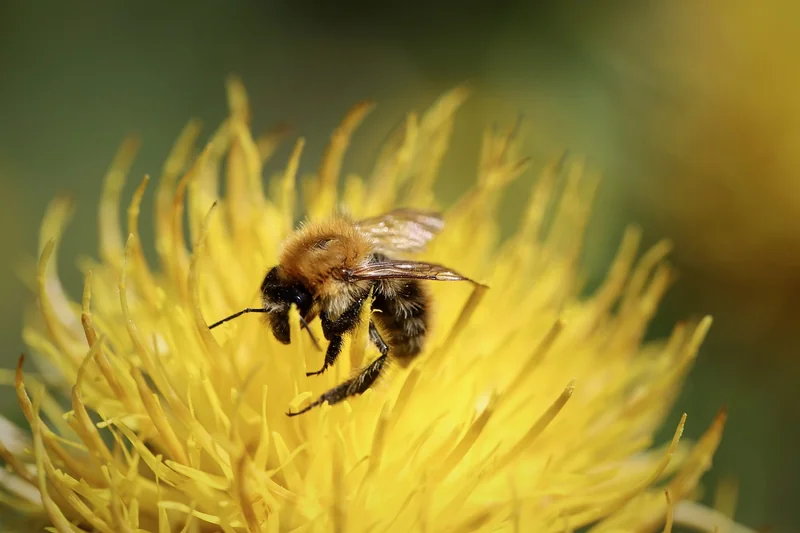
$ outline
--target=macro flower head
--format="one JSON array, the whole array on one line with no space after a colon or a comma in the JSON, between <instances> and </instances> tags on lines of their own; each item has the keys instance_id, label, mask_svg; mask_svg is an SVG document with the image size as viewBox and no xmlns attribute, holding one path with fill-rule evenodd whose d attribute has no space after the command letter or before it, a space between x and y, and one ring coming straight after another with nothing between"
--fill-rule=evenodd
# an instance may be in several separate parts
<instances>
[{"instance_id":1,"label":"macro flower head","mask_svg":"<svg viewBox=\"0 0 800 533\"><path fill-rule=\"evenodd\" d=\"M147 261L138 216L149 179L145 176L125 211L120 195L138 144L124 142L106 177L99 213L99 259L80 262L86 281L81 299L73 300L62 287L55 266L59 240L66 227L72 205L61 197L52 203L42 225L36 287L39 308L30 313L23 335L29 350L12 377L31 434L8 426L1 451L10 471L3 479L3 502L60 532L341 531L567 531L588 526L594 531L654 531L681 519L697 523L698 508L689 504L721 438L725 417L692 423L709 427L696 442L679 441L687 418L682 418L670 442L654 442L710 325L710 318L677 324L667 340L643 343L646 328L672 278L666 241L638 256L640 233L628 229L604 283L588 297L581 297L579 257L596 181L578 163L558 160L533 181L529 200L512 237L500 238L498 204L508 183L529 174L529 161L519 156L516 129L486 131L472 188L453 205L440 206L433 191L459 108L468 94L461 86L445 94L422 114L411 113L378 155L371 176L340 178L343 157L355 129L373 107L369 102L355 105L332 135L316 174L304 179L297 175L304 142L297 139L286 166L264 184L263 169L280 135L252 136L249 104L242 83L232 78L228 84L230 115L198 151L199 125L192 121L179 136L155 186L155 266ZM290 313L291 344L281 344L258 315L246 315L212 330L209 325L241 309L260 305L259 285L280 254L281 244L301 220L319 220L341 211L362 219L397 207L441 210L446 224L421 257L450 266L489 288L454 282L429 282L435 312L423 352L409 366L392 365L366 393L292 417L287 416L347 378L379 354L368 338L369 305L362 307L360 325L346 340L340 360L321 376L305 376L321 366L324 353L315 349L294 306ZM318 319L309 325L314 337L323 338Z\"/></svg>"}]
</instances>

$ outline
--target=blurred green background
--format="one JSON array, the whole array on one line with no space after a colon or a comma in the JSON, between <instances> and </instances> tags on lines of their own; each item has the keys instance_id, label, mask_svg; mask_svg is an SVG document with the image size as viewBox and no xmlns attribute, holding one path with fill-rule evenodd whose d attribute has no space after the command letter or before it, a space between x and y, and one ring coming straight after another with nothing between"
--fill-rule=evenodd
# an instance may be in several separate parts
<instances>
[{"instance_id":1,"label":"blurred green background","mask_svg":"<svg viewBox=\"0 0 800 533\"><path fill-rule=\"evenodd\" d=\"M710 312L717 319L667 428L673 428L681 411L690 413L686 435L698 437L721 405L729 405L729 423L712 472L705 478L709 501L720 478L733 475L740 484L736 518L751 526L791 532L800 526L796 497L800 491L798 368L797 297L800 293L800 185L797 38L798 9L789 2L648 1L548 2L516 1L432 3L414 0L401 4L315 1L94 4L4 2L0 8L0 285L0 341L3 366L12 366L21 349L21 310L30 297L14 270L20 256L35 254L39 222L47 203L60 191L72 194L79 207L63 243L60 270L67 286L76 297L81 283L73 258L96 253L96 210L102 177L122 137L135 131L144 142L132 175L157 174L174 139L189 117L200 117L209 131L227 114L223 82L229 73L241 75L250 95L257 131L284 120L307 139L304 170L313 171L331 130L354 101L372 97L380 105L359 132L346 162L346 171L366 172L376 147L407 110L424 108L443 91L466 80L476 91L458 119L453 148L444 168L444 198L451 197L473 179L480 129L497 120L509 122L524 112L528 151L541 165L562 147L582 156L604 176L586 250L587 273L596 281L603 273L627 222L643 226L647 242L672 237L680 276L653 325L653 336L665 335L677 320ZM3 391L0 408L20 420L12 394ZM510 195L505 223L512 224L520 206ZM277 170L288 154L288 142L274 159ZM144 200L143 222L152 215Z\"/></svg>"}]
</instances>

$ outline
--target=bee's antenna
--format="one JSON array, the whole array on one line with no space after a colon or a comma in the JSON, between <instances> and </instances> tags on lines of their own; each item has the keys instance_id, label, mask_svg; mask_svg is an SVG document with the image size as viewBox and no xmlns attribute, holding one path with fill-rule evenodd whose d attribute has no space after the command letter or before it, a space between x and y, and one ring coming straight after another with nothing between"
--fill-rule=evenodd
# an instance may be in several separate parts
<instances>
[{"instance_id":1,"label":"bee's antenna","mask_svg":"<svg viewBox=\"0 0 800 533\"><path fill-rule=\"evenodd\" d=\"M244 314L251 313L266 313L267 311L263 308L246 308L225 318L220 320L209 326L209 329L212 329L220 325L236 318Z\"/></svg>"},{"instance_id":2,"label":"bee's antenna","mask_svg":"<svg viewBox=\"0 0 800 533\"><path fill-rule=\"evenodd\" d=\"M244 314L251 313L268 313L264 308L246 308L242 310L218 321L210 325L208 329L212 329L222 324L232 320ZM311 331L307 322L301 315L300 318L301 325L308 333L313 345L318 351L322 351L319 341Z\"/></svg>"},{"instance_id":3,"label":"bee's antenna","mask_svg":"<svg viewBox=\"0 0 800 533\"><path fill-rule=\"evenodd\" d=\"M307 332L313 344L318 351L323 351L317 339L311 330L310 331L309 325L304 318L301 316L299 316L301 324Z\"/></svg>"}]
</instances>

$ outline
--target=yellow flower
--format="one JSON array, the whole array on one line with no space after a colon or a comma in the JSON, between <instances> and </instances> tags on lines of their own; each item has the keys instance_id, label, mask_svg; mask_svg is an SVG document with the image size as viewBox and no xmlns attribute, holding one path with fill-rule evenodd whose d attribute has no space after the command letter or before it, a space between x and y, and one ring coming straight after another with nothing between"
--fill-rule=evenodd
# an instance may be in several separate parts
<instances>
[{"instance_id":1,"label":"yellow flower","mask_svg":"<svg viewBox=\"0 0 800 533\"><path fill-rule=\"evenodd\" d=\"M322 356L300 332L298 314L291 313L292 345L279 344L258 318L246 316L212 331L207 324L258 302L258 286L299 215L318 218L342 208L359 217L381 213L394 206L437 207L432 188L453 127L453 115L467 95L461 87L446 94L421 116L412 113L388 143L369 179L349 176L339 188L340 166L352 132L372 106L356 105L333 135L317 175L302 182L304 213L295 213L298 165L304 140L298 140L285 170L271 180L269 194L262 192L262 166L277 144L278 134L252 139L247 98L239 81L228 84L231 114L196 158L193 150L200 128L193 122L183 131L165 165L155 193L155 245L159 268L148 265L137 226L147 177L129 205L124 233L120 225L120 195L137 144L126 141L107 175L100 211L100 261L83 261L86 282L81 303L69 300L55 272L56 247L71 210L67 200L55 200L43 221L37 285L40 312L31 315L23 335L41 372L35 375L22 357L14 378L19 402L32 430L31 442L6 441L1 453L16 476L2 495L5 502L49 523L58 531L132 532L137 531L567 531L594 523L594 531L643 531L661 528L672 509L667 503L690 499L720 440L725 417L722 412L695 444L678 443L686 417L680 422L672 442L654 447L653 435L667 415L711 321L677 324L669 340L640 346L644 331L671 279L665 242L653 248L634 266L639 234L628 230L605 282L589 299L579 299L577 263L594 183L577 164L568 166L562 185L557 164L537 179L516 235L501 242L496 217L503 188L527 169L516 155L514 133L486 133L474 188L446 212L446 228L425 255L492 286L486 290L459 283L430 283L436 306L435 327L424 352L408 369L393 368L363 395L295 417L285 415L336 384L376 354L363 327L346 344L341 360L323 376L305 377L306 370L320 367ZM677 505L674 517L698 515ZM71 403L66 412L58 400L62 395ZM318 322L311 329L321 339Z\"/></svg>"}]
</instances>

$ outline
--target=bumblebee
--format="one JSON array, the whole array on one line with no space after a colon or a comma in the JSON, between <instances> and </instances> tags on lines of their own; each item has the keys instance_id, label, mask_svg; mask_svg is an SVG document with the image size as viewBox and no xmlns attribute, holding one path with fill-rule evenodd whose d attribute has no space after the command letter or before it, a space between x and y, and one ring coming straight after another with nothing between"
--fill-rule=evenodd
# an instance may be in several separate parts
<instances>
[{"instance_id":1,"label":"bumblebee","mask_svg":"<svg viewBox=\"0 0 800 533\"><path fill-rule=\"evenodd\" d=\"M423 349L429 327L431 298L422 281L466 281L479 285L474 281L443 265L396 258L406 254L419 253L445 227L440 214L409 209L400 209L371 218L355 220L340 214L326 220L304 224L285 240L277 265L268 271L260 287L262 307L244 309L211 325L211 329L246 313L264 313L274 336L281 343L290 344L289 309L293 303L299 311L302 328L308 329L308 323L319 316L323 333L328 342L322 367L306 376L320 375L335 363L341 352L345 336L353 332L359 321L361 309L371 290L374 296L371 309L378 311L369 321L369 339L379 350L380 356L362 369L353 377L326 392L305 408L286 415L296 416L324 403L334 404L367 390L380 376L389 356L405 367Z\"/></svg>"}]
</instances>

